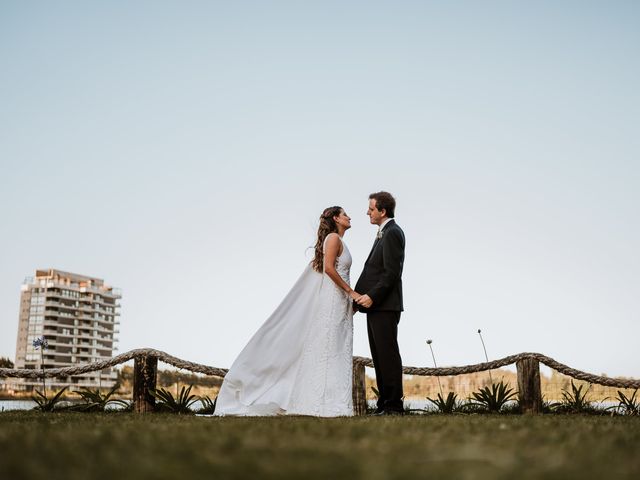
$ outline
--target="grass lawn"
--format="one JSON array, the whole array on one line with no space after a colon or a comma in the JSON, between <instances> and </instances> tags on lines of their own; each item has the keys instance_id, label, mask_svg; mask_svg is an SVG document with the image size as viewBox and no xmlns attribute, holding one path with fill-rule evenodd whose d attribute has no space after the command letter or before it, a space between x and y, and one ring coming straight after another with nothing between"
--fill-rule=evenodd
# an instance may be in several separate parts
<instances>
[{"instance_id":1,"label":"grass lawn","mask_svg":"<svg viewBox=\"0 0 640 480\"><path fill-rule=\"evenodd\" d=\"M89 414L70 413L7 412L0 414L0 478L9 480L66 479L190 479L209 478L374 479L444 478L449 479L585 479L640 478L640 418L568 415L549 415L536 417L501 415L444 416L440 415L373 418L321 419L301 417L267 418L220 418L151 414L141 416L128 413Z\"/></svg>"}]
</instances>

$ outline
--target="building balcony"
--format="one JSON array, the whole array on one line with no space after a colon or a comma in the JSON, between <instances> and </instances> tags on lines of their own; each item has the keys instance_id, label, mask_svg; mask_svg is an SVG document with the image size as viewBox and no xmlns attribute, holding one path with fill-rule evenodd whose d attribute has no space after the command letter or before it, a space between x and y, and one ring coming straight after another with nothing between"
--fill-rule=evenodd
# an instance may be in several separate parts
<instances>
[{"instance_id":1,"label":"building balcony","mask_svg":"<svg viewBox=\"0 0 640 480\"><path fill-rule=\"evenodd\" d=\"M78 308L73 305L66 304L58 302L52 302L48 301L43 304L40 305L44 305L46 309L55 311L59 311L59 309L70 310L74 310Z\"/></svg>"},{"instance_id":2,"label":"building balcony","mask_svg":"<svg viewBox=\"0 0 640 480\"><path fill-rule=\"evenodd\" d=\"M76 316L75 319L85 321L96 321L108 324L112 324L115 322L113 321L92 317L85 315L79 315L81 316Z\"/></svg>"},{"instance_id":3,"label":"building balcony","mask_svg":"<svg viewBox=\"0 0 640 480\"><path fill-rule=\"evenodd\" d=\"M49 347L49 349L54 349L57 347L72 347L74 344L71 342L62 342L57 340L55 336L44 336L48 339L47 340Z\"/></svg>"},{"instance_id":4,"label":"building balcony","mask_svg":"<svg viewBox=\"0 0 640 480\"><path fill-rule=\"evenodd\" d=\"M59 291L57 290L48 289L44 294L47 298L55 298L63 300L72 301L74 302L82 299L82 297L79 297L64 295Z\"/></svg>"},{"instance_id":5,"label":"building balcony","mask_svg":"<svg viewBox=\"0 0 640 480\"><path fill-rule=\"evenodd\" d=\"M45 317L52 318L52 317L58 319L58 321L63 320L68 320L72 321L75 319L75 315L71 313L58 311L49 309L45 309L44 314Z\"/></svg>"},{"instance_id":6,"label":"building balcony","mask_svg":"<svg viewBox=\"0 0 640 480\"><path fill-rule=\"evenodd\" d=\"M48 299L44 302L45 307L50 307L63 308L68 309L75 310L79 307L75 305L75 302L71 302L67 303L58 301L52 301Z\"/></svg>"},{"instance_id":7,"label":"building balcony","mask_svg":"<svg viewBox=\"0 0 640 480\"><path fill-rule=\"evenodd\" d=\"M90 292L112 299L116 299L121 298L121 290L117 288L103 288L92 286L87 286L83 287L80 287L79 290L81 293Z\"/></svg>"},{"instance_id":8,"label":"building balcony","mask_svg":"<svg viewBox=\"0 0 640 480\"><path fill-rule=\"evenodd\" d=\"M95 312L104 314L108 315L112 315L115 313L105 308L101 308L100 304L99 306L92 305L82 305L76 308L78 310L86 312ZM95 302L96 304L97 305L97 302Z\"/></svg>"},{"instance_id":9,"label":"building balcony","mask_svg":"<svg viewBox=\"0 0 640 480\"><path fill-rule=\"evenodd\" d=\"M76 334L70 334L69 336L80 338L98 338L105 339L113 337L113 330L106 329L99 327L77 326L75 328L79 332Z\"/></svg>"},{"instance_id":10,"label":"building balcony","mask_svg":"<svg viewBox=\"0 0 640 480\"><path fill-rule=\"evenodd\" d=\"M73 323L62 322L46 319L43 323L43 328L51 333L58 332L61 334L65 331L72 333L75 326Z\"/></svg>"}]
</instances>

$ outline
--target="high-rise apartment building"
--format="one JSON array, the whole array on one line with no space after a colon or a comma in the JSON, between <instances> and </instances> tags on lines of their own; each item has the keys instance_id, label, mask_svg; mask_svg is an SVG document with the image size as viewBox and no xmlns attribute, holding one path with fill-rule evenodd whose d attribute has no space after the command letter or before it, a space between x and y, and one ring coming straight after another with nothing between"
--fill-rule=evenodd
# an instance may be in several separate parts
<instances>
[{"instance_id":1,"label":"high-rise apartment building","mask_svg":"<svg viewBox=\"0 0 640 480\"><path fill-rule=\"evenodd\" d=\"M16 354L15 368L38 369L42 367L41 352L33 347L33 340L45 336L49 347L43 351L45 369L57 368L89 363L111 358L116 348L119 321L121 292L117 289L106 285L102 279L50 269L36 271L35 277L28 277L22 286ZM58 387L69 385L73 387L109 387L114 385L117 377L116 371L112 368L84 374L47 380L47 386ZM19 384L25 387L42 385L40 381L23 379Z\"/></svg>"}]
</instances>

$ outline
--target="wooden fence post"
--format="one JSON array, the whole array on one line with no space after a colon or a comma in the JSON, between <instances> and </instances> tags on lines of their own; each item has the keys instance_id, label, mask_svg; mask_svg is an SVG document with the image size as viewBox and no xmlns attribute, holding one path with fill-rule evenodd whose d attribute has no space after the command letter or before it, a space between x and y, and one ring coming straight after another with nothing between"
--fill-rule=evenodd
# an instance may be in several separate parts
<instances>
[{"instance_id":1,"label":"wooden fence post","mask_svg":"<svg viewBox=\"0 0 640 480\"><path fill-rule=\"evenodd\" d=\"M366 397L365 374L365 366L360 363L353 362L352 372L353 370L352 385L352 392L354 415L361 416L366 414Z\"/></svg>"},{"instance_id":2,"label":"wooden fence post","mask_svg":"<svg viewBox=\"0 0 640 480\"><path fill-rule=\"evenodd\" d=\"M134 361L133 408L134 413L140 413L151 412L155 410L155 399L148 391L156 388L157 366L158 361L157 357L149 356L136 357Z\"/></svg>"},{"instance_id":3,"label":"wooden fence post","mask_svg":"<svg viewBox=\"0 0 640 480\"><path fill-rule=\"evenodd\" d=\"M526 358L516 362L517 372L518 392L521 409L523 414L538 414L542 412L542 399L539 366L539 361L533 358Z\"/></svg>"}]
</instances>

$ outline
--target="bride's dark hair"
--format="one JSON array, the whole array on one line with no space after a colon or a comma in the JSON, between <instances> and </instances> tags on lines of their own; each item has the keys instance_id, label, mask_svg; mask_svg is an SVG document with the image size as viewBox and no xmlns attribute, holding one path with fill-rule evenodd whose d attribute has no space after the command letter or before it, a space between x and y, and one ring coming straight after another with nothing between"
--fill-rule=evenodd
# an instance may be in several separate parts
<instances>
[{"instance_id":1,"label":"bride's dark hair","mask_svg":"<svg viewBox=\"0 0 640 480\"><path fill-rule=\"evenodd\" d=\"M320 217L320 221L318 229L317 240L315 246L315 253L314 258L311 263L313 269L318 272L323 273L323 262L324 260L323 245L326 238L330 233L338 232L338 229L334 217L340 215L343 209L339 206L333 206L325 209Z\"/></svg>"}]
</instances>

